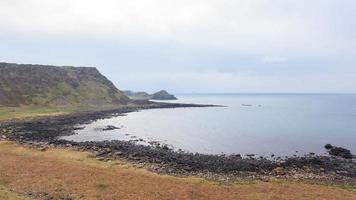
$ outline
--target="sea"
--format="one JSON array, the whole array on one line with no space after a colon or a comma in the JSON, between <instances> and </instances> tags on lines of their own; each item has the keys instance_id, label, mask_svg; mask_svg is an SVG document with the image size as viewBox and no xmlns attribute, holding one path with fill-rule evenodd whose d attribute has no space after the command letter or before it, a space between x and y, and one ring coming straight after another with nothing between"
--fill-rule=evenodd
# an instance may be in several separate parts
<instances>
[{"instance_id":1,"label":"sea","mask_svg":"<svg viewBox=\"0 0 356 200\"><path fill-rule=\"evenodd\" d=\"M151 142L158 142L166 145L176 150L181 150L194 153L213 154L253 154L267 156L272 154L282 156L301 155L310 153L325 154L324 145L328 143L349 149L356 154L356 94L181 94L177 96L178 100L168 101L173 103L190 103L224 105L222 107L177 108L165 109L152 109L129 113L127 115L98 120L86 125L80 125L83 129L77 130L75 135L67 136L63 139L76 141L135 140L140 144L147 145ZM115 130L101 131L108 125L120 128Z\"/></svg>"}]
</instances>

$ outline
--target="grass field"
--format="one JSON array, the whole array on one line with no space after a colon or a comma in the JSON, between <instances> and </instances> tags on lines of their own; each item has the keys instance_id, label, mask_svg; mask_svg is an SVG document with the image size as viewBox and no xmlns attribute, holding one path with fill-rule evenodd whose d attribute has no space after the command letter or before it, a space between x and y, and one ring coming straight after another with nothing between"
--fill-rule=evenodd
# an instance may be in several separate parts
<instances>
[{"instance_id":1,"label":"grass field","mask_svg":"<svg viewBox=\"0 0 356 200\"><path fill-rule=\"evenodd\" d=\"M354 187L348 187L333 185L325 185L286 181L280 181L262 182L262 181L227 184L206 181L198 178L181 178L159 175L131 165L121 161L102 162L90 157L90 153L54 148L44 151L22 147L11 142L1 141L0 146L0 186L7 189L0 190L0 195L7 195L14 199L21 199L21 196L17 196L13 192L9 193L10 189L19 194L32 194L28 197L42 197L46 193L46 198L51 197L55 199L65 198L82 199L175 199L271 199L275 200L282 199L331 199L335 200L339 199L352 200L356 199L356 192Z\"/></svg>"},{"instance_id":2,"label":"grass field","mask_svg":"<svg viewBox=\"0 0 356 200\"><path fill-rule=\"evenodd\" d=\"M60 107L42 107L30 106L10 107L0 106L0 122L3 121L13 120L20 119L29 119L39 117L59 115L63 115L77 112L86 111L98 111L103 110L116 109L122 107L136 107L136 105L134 104L128 104L124 106L107 105L95 107L85 106Z\"/></svg>"},{"instance_id":3,"label":"grass field","mask_svg":"<svg viewBox=\"0 0 356 200\"><path fill-rule=\"evenodd\" d=\"M63 114L67 114L81 109L67 108L53 108L33 107L4 107L0 106L0 121L16 119L31 118L45 116L56 115Z\"/></svg>"}]
</instances>

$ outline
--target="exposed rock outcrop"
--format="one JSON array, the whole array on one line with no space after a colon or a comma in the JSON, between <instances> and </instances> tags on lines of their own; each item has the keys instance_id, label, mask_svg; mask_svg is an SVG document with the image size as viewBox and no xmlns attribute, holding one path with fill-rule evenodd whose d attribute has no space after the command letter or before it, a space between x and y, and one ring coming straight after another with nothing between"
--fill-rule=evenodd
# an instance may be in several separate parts
<instances>
[{"instance_id":1,"label":"exposed rock outcrop","mask_svg":"<svg viewBox=\"0 0 356 200\"><path fill-rule=\"evenodd\" d=\"M347 159L352 159L354 157L350 150L340 147L334 146L330 144L326 144L325 147L330 155L341 157Z\"/></svg>"}]
</instances>

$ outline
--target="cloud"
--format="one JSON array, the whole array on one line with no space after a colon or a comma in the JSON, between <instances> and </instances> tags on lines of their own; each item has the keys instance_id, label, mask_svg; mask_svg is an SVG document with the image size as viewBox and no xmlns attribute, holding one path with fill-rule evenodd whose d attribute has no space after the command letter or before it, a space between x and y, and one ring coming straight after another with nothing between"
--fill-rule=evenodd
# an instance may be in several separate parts
<instances>
[{"instance_id":1,"label":"cloud","mask_svg":"<svg viewBox=\"0 0 356 200\"><path fill-rule=\"evenodd\" d=\"M182 91L193 89L199 91L219 90L230 91L250 90L257 91L286 91L290 90L321 91L355 91L351 86L356 84L356 80L352 79L356 73L356 11L356 1L352 0L335 1L330 0L193 0L61 0L0 0L0 53L2 61L67 65L85 65L96 66L120 87L135 89L149 88L153 90L161 89L162 85L172 90ZM319 76L333 80L324 81Z\"/></svg>"},{"instance_id":2,"label":"cloud","mask_svg":"<svg viewBox=\"0 0 356 200\"><path fill-rule=\"evenodd\" d=\"M232 73L223 73L215 71L206 71L202 72L192 71L186 71L184 72L173 73L159 72L145 72L144 74L138 73L123 77L122 81L129 84L123 86L131 86L126 88L138 90L144 90L153 92L163 86L168 90L179 93L191 92L206 93L227 93L231 92L242 93L266 93L270 92L275 93L313 93L318 92L323 93L342 93L355 92L354 87L354 81L342 81L337 77L343 77L352 80L356 78L356 73L350 74L341 72L341 74L328 74L304 74L297 76L283 76L267 74ZM144 77L146 85L136 85L135 80L138 77Z\"/></svg>"},{"instance_id":3,"label":"cloud","mask_svg":"<svg viewBox=\"0 0 356 200\"><path fill-rule=\"evenodd\" d=\"M262 62L265 63L282 63L287 61L288 59L286 57L278 56L266 56L262 58Z\"/></svg>"},{"instance_id":4,"label":"cloud","mask_svg":"<svg viewBox=\"0 0 356 200\"><path fill-rule=\"evenodd\" d=\"M116 38L142 38L156 40L167 40L190 45L227 47L249 52L267 52L305 51L309 50L325 51L325 47L331 45L338 46L333 40L337 39L341 41L348 36L342 31L346 26L355 25L351 20L344 20L347 16L339 16L334 13L339 11L350 13L350 17L355 17L351 10L343 8L356 6L352 1L343 1L342 6L334 6L333 1L316 0L312 2L308 1L282 0L269 1L265 0L248 1L244 0L197 0L193 1L185 0L107 0L103 1L93 0L13 0L0 1L0 28L8 30L12 30L24 33L28 32L82 36L95 36ZM344 38L337 38L342 34ZM330 28L336 29L330 32Z\"/></svg>"}]
</instances>

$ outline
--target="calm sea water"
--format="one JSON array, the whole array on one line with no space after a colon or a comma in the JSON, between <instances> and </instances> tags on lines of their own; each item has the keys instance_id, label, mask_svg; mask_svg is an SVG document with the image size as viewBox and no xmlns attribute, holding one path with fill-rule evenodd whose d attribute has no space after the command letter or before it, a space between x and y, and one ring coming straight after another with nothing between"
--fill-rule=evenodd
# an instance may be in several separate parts
<instances>
[{"instance_id":1,"label":"calm sea water","mask_svg":"<svg viewBox=\"0 0 356 200\"><path fill-rule=\"evenodd\" d=\"M323 146L329 143L347 148L356 153L356 95L351 94L239 94L211 95L177 95L179 100L169 102L197 103L226 105L227 107L157 109L130 113L126 116L122 116L97 121L85 126L83 130L78 130L76 135L65 137L65 139L77 141L110 140L114 139L127 140L141 138L147 141L159 141L178 149L193 152L217 154L222 153L231 154L231 153L267 155L271 154L282 155L294 155L298 150L298 154L313 152L320 154L325 153ZM122 128L117 130L107 131L100 131L101 127L112 125Z\"/></svg>"}]
</instances>

